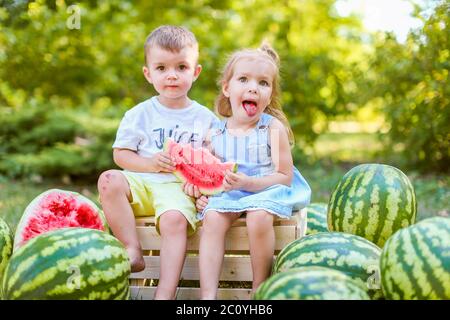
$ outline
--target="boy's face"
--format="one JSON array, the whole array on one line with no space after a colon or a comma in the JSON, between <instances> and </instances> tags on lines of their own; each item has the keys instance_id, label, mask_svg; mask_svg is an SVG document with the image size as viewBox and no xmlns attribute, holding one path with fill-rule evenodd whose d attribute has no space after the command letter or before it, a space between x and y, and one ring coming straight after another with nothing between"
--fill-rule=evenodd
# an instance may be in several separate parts
<instances>
[{"instance_id":1,"label":"boy's face","mask_svg":"<svg viewBox=\"0 0 450 320\"><path fill-rule=\"evenodd\" d=\"M147 53L147 66L143 66L143 73L149 83L151 83L159 94L159 99L161 103L168 107L180 108L185 106L189 103L187 95L192 85L199 75L201 71L201 66L197 64L198 53L194 48L186 47L178 52L173 52L162 48L158 46L154 46L149 49Z\"/></svg>"}]
</instances>

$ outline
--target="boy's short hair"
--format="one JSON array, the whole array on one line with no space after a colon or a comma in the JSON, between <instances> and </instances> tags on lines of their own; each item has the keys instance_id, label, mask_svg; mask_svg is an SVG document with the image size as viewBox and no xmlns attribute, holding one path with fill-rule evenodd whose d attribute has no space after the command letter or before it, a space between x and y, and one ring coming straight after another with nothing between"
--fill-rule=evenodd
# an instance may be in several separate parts
<instances>
[{"instance_id":1,"label":"boy's short hair","mask_svg":"<svg viewBox=\"0 0 450 320\"><path fill-rule=\"evenodd\" d=\"M154 46L158 46L161 48L174 52L178 52L184 48L189 47L194 48L198 53L198 43L194 34L186 28L181 26L165 25L159 27L152 31L145 41L144 50L144 62L147 66L147 53L150 48Z\"/></svg>"}]
</instances>

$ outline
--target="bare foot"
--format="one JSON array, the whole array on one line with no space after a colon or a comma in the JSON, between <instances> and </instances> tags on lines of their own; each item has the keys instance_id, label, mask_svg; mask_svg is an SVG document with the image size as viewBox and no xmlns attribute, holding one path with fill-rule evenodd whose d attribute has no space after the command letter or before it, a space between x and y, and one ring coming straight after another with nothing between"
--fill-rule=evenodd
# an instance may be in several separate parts
<instances>
[{"instance_id":1,"label":"bare foot","mask_svg":"<svg viewBox=\"0 0 450 320\"><path fill-rule=\"evenodd\" d=\"M133 248L127 248L127 250L130 262L131 268L131 273L143 271L145 267L145 263L141 250Z\"/></svg>"}]
</instances>

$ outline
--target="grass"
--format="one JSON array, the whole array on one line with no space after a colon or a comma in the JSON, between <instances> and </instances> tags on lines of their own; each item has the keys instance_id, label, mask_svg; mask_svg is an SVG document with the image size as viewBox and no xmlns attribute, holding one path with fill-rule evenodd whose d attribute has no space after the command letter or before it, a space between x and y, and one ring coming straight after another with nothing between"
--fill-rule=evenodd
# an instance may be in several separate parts
<instances>
[{"instance_id":1,"label":"grass","mask_svg":"<svg viewBox=\"0 0 450 320\"><path fill-rule=\"evenodd\" d=\"M329 133L320 136L314 147L312 158L321 159L313 164L308 163L302 159L296 165L312 188L312 202L328 202L330 195L340 178L351 168L361 163L374 162L384 162L376 156L382 147L376 134L362 133ZM33 198L42 192L52 188L57 188L80 192L98 204L98 195L95 182L71 182L66 179L58 180L43 180L35 179L13 180L0 176L0 217L7 221L11 227L15 228L24 210ZM418 220L435 216L450 216L450 177L446 175L421 175L415 172L405 172L410 179L415 189L418 206Z\"/></svg>"},{"instance_id":2,"label":"grass","mask_svg":"<svg viewBox=\"0 0 450 320\"><path fill-rule=\"evenodd\" d=\"M320 159L329 159L338 162L358 162L377 161L377 154L384 149L379 137L379 135L371 133L326 133L321 135L320 135L315 144L314 149L315 156Z\"/></svg>"},{"instance_id":3,"label":"grass","mask_svg":"<svg viewBox=\"0 0 450 320\"><path fill-rule=\"evenodd\" d=\"M57 180L33 181L29 179L15 180L8 179L3 176L0 176L0 218L4 219L14 231L19 220L25 209L32 199L41 193L52 188L56 188L79 192L80 193L86 196L98 204L97 197L97 193L95 184L67 183Z\"/></svg>"},{"instance_id":4,"label":"grass","mask_svg":"<svg viewBox=\"0 0 450 320\"><path fill-rule=\"evenodd\" d=\"M0 217L4 219L14 230L24 210L34 197L47 190L53 188L59 188L79 192L92 200L98 204L97 199L98 195L95 184L91 183L85 184L81 183L76 183L66 184L57 180L47 180L40 182L25 180L11 180L0 176ZM423 176L413 172L407 172L408 175L415 189L418 205L418 219L421 220L425 218L439 215L444 216L450 216L450 177L446 176L430 175ZM349 169L356 164L349 163L337 165L324 161L315 165L297 166L312 188L312 202L328 202L330 195L338 181L345 173Z\"/></svg>"},{"instance_id":5,"label":"grass","mask_svg":"<svg viewBox=\"0 0 450 320\"><path fill-rule=\"evenodd\" d=\"M298 167L310 184L313 191L312 198L312 202L328 202L331 193L341 177L349 170L356 165L363 163L382 163L394 165L387 160L380 157L382 151L384 147L380 140L381 136L376 133L369 133L360 132L356 133L329 133L323 134L317 139L312 152L314 157L320 159L316 164L307 166L303 169L299 165ZM409 178L415 190L418 208L418 220L436 216L444 216L448 217L450 214L450 177L447 175L431 174L427 175L422 175L417 172L402 170Z\"/></svg>"}]
</instances>

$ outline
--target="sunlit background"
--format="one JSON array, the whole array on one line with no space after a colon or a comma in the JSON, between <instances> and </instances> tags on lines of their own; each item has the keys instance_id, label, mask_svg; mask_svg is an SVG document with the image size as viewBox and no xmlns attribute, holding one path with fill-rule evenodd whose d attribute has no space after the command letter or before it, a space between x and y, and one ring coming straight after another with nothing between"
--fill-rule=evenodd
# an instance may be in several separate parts
<instances>
[{"instance_id":1,"label":"sunlit background","mask_svg":"<svg viewBox=\"0 0 450 320\"><path fill-rule=\"evenodd\" d=\"M338 12L341 16L348 16L355 13L361 17L364 28L369 32L382 31L390 31L394 33L398 41L404 43L411 29L422 27L424 23L418 18L413 16L414 10L414 3L430 10L438 3L436 2L421 0L412 1L398 0L338 0L335 5Z\"/></svg>"},{"instance_id":2,"label":"sunlit background","mask_svg":"<svg viewBox=\"0 0 450 320\"><path fill-rule=\"evenodd\" d=\"M101 172L114 167L111 147L118 124L125 111L155 93L142 76L143 42L148 33L160 24L182 24L194 31L200 43L202 74L190 93L191 97L213 109L214 99L218 91L216 80L226 55L240 47L255 47L268 38L282 58L283 105L295 134L296 142L293 154L296 165L313 188L313 202L327 202L334 185L346 171L357 164L371 162L385 163L398 167L411 178L419 200L419 218L449 214L450 202L449 172L450 168L450 80L450 0L303 0L282 2L273 0L126 1L22 1L0 0L0 213L14 226L28 201L51 186L80 191L95 200L97 196L95 181Z\"/></svg>"}]
</instances>

